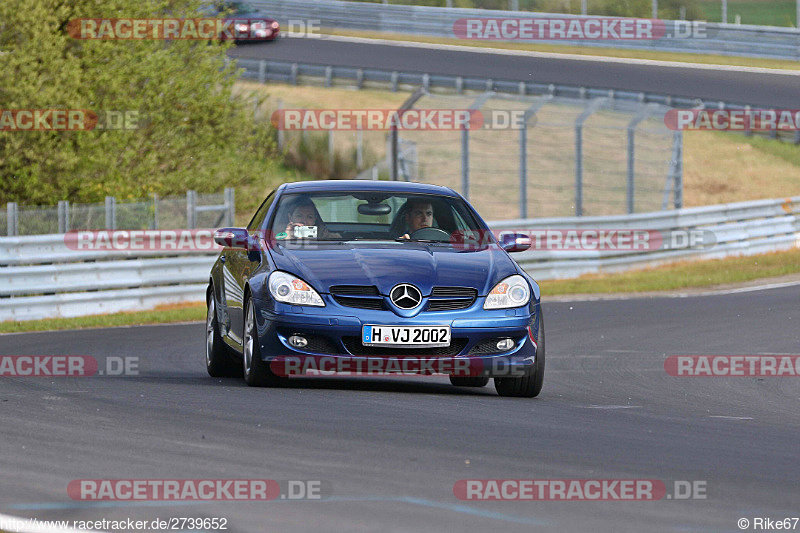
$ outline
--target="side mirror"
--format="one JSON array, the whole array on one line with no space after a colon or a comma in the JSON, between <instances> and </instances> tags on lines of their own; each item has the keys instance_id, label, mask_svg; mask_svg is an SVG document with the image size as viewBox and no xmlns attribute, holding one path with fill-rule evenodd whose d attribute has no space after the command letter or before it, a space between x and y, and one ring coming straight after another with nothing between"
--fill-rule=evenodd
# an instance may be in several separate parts
<instances>
[{"instance_id":1,"label":"side mirror","mask_svg":"<svg viewBox=\"0 0 800 533\"><path fill-rule=\"evenodd\" d=\"M248 231L243 228L222 228L214 232L214 242L224 247L229 248L249 250L250 248L250 237Z\"/></svg>"},{"instance_id":2,"label":"side mirror","mask_svg":"<svg viewBox=\"0 0 800 533\"><path fill-rule=\"evenodd\" d=\"M531 247L532 243L531 239L529 236L522 234L514 234L511 233L507 234L502 234L500 242L502 248L509 253L526 251Z\"/></svg>"}]
</instances>

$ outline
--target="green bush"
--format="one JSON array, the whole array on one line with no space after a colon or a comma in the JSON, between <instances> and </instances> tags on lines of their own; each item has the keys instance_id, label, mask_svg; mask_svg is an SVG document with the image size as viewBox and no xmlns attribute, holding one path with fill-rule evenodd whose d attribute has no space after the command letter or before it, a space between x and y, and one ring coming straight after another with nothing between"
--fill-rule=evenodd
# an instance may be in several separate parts
<instances>
[{"instance_id":1,"label":"green bush","mask_svg":"<svg viewBox=\"0 0 800 533\"><path fill-rule=\"evenodd\" d=\"M83 18L122 18L199 17L200 0L85 0L1 0L0 5L0 109L86 109L99 112L132 110L141 113L140 129L125 131L0 131L0 203L15 201L27 204L52 204L64 198L76 202L99 202L108 194L121 199L184 193L188 189L216 192L227 186L239 186L260 178L264 164L279 157L269 124L255 124L250 107L231 94L236 75L233 65L225 65L225 54L230 42L187 40L75 40L67 34L68 21Z\"/></svg>"}]
</instances>

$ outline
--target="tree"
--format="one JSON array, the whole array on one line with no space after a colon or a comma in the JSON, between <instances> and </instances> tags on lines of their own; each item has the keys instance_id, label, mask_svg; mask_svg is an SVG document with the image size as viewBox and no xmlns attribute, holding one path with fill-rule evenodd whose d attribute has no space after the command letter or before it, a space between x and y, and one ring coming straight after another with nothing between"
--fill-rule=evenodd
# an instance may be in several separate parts
<instances>
[{"instance_id":1,"label":"tree","mask_svg":"<svg viewBox=\"0 0 800 533\"><path fill-rule=\"evenodd\" d=\"M258 169L243 162L272 157L276 152L266 125L255 125L243 102L234 96L235 68L225 63L228 41L176 40L83 40L71 38L67 30L70 21L87 18L127 18L136 19L205 17L199 0L108 0L101 3L94 0L3 0L0 4L0 109L90 109L103 117L106 111L139 113L138 130L49 131L0 131L0 202L51 203L62 198L80 202L100 202L107 193L123 198L138 198L153 192L164 194L183 192L187 189L214 190L245 183Z\"/></svg>"}]
</instances>

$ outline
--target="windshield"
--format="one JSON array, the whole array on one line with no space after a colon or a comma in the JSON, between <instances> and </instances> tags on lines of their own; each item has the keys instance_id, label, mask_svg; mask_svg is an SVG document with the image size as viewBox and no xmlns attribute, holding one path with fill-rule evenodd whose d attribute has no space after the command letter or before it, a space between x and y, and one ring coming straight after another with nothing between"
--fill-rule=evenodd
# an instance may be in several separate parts
<instances>
[{"instance_id":1,"label":"windshield","mask_svg":"<svg viewBox=\"0 0 800 533\"><path fill-rule=\"evenodd\" d=\"M308 239L338 241L356 240L450 242L454 236L484 230L462 199L447 196L398 194L376 192L328 193L288 194L282 195L268 230L277 240L291 240Z\"/></svg>"}]
</instances>

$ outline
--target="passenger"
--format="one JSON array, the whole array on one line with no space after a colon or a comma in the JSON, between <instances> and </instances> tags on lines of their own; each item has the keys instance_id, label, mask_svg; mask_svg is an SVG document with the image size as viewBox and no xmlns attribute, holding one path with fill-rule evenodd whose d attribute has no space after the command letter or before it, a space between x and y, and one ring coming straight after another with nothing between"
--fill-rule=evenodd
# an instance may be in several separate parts
<instances>
[{"instance_id":1,"label":"passenger","mask_svg":"<svg viewBox=\"0 0 800 533\"><path fill-rule=\"evenodd\" d=\"M337 233L329 231L325 223L322 219L315 205L311 199L307 197L302 197L294 201L288 211L288 223L285 229L288 238L311 238L304 235L295 235L295 228L306 226L317 226L317 234L316 238L321 240L332 239L340 239L341 235Z\"/></svg>"}]
</instances>

